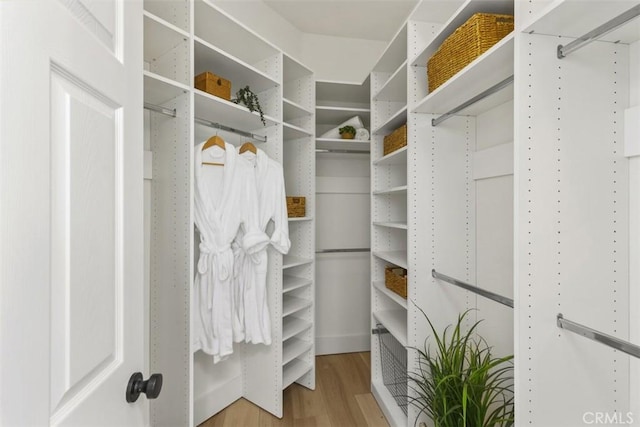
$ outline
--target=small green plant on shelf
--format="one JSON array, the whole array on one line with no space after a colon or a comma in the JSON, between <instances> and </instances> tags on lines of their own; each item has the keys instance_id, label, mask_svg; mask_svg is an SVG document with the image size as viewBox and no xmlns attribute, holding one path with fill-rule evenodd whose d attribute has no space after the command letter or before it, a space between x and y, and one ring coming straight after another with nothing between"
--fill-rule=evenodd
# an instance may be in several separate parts
<instances>
[{"instance_id":1,"label":"small green plant on shelf","mask_svg":"<svg viewBox=\"0 0 640 427\"><path fill-rule=\"evenodd\" d=\"M356 136L356 131L355 127L348 125L343 127L339 128L339 134L341 135L342 139L352 139Z\"/></svg>"},{"instance_id":2,"label":"small green plant on shelf","mask_svg":"<svg viewBox=\"0 0 640 427\"><path fill-rule=\"evenodd\" d=\"M409 387L415 394L409 397L409 402L419 410L418 419L422 413L429 416L436 427L461 426L488 427L514 425L513 371L513 356L497 357L492 354L492 350L482 337L474 338L480 320L473 324L467 331L463 333L463 322L470 309L459 315L452 332L449 324L440 336L425 313L420 309L429 324L435 343L435 351L428 346L426 341L423 349L415 349L418 353L418 372L409 373Z\"/></svg>"},{"instance_id":3,"label":"small green plant on shelf","mask_svg":"<svg viewBox=\"0 0 640 427\"><path fill-rule=\"evenodd\" d=\"M244 88L239 89L236 93L236 98L232 99L231 101L237 104L241 104L246 106L250 112L259 112L261 120L264 126L266 126L266 122L264 118L264 114L261 107L258 96L251 90L249 86L245 86Z\"/></svg>"}]
</instances>

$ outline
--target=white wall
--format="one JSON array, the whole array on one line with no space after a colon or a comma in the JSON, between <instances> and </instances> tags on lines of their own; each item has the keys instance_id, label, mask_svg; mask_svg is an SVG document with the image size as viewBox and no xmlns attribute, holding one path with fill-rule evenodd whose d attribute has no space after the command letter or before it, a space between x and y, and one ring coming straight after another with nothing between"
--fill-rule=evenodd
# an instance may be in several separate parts
<instances>
[{"instance_id":1,"label":"white wall","mask_svg":"<svg viewBox=\"0 0 640 427\"><path fill-rule=\"evenodd\" d=\"M303 33L302 46L302 56L300 60L314 71L316 80L362 83L370 73L373 67L388 44L387 42L329 36L323 35Z\"/></svg>"}]
</instances>

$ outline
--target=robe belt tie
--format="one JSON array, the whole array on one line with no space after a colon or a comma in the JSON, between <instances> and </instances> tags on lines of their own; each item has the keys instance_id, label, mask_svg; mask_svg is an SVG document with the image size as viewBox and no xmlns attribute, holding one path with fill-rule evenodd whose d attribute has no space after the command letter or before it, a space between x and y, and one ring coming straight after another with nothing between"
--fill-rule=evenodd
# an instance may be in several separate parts
<instances>
[{"instance_id":1,"label":"robe belt tie","mask_svg":"<svg viewBox=\"0 0 640 427\"><path fill-rule=\"evenodd\" d=\"M199 243L200 257L198 264L198 272L201 274L205 274L213 263L218 269L217 274L219 279L223 281L228 278L232 268L233 262L233 254L230 250L232 246L228 244L214 247L204 242Z\"/></svg>"}]
</instances>

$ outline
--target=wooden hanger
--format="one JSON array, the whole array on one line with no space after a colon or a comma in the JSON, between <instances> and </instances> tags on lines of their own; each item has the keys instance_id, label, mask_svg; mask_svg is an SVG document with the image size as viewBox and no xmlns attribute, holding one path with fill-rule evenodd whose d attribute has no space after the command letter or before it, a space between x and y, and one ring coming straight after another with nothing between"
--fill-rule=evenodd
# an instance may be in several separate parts
<instances>
[{"instance_id":1,"label":"wooden hanger","mask_svg":"<svg viewBox=\"0 0 640 427\"><path fill-rule=\"evenodd\" d=\"M253 154L257 154L257 150L255 146L255 145L250 142L245 142L241 147L239 151L240 154L245 153L243 152L249 151L253 153Z\"/></svg>"},{"instance_id":2,"label":"wooden hanger","mask_svg":"<svg viewBox=\"0 0 640 427\"><path fill-rule=\"evenodd\" d=\"M220 137L216 134L208 139L202 147L202 151L203 151L211 147L217 146L221 148L222 150L226 150L225 141ZM203 165L220 166L224 166L224 163L210 162L202 162Z\"/></svg>"}]
</instances>

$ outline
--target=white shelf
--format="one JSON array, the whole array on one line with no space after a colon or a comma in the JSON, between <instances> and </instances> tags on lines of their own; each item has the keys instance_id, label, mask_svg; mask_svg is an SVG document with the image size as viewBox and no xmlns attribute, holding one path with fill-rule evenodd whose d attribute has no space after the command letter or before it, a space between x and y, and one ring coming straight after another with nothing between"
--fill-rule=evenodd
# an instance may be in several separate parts
<instances>
[{"instance_id":1,"label":"white shelf","mask_svg":"<svg viewBox=\"0 0 640 427\"><path fill-rule=\"evenodd\" d=\"M304 65L298 61L292 58L285 53L283 56L283 68L284 66L283 79L284 83L291 82L306 76L313 74L313 71L308 68Z\"/></svg>"},{"instance_id":2,"label":"white shelf","mask_svg":"<svg viewBox=\"0 0 640 427\"><path fill-rule=\"evenodd\" d=\"M372 254L377 257L392 264L396 265L403 268L407 269L408 267L407 251L373 251Z\"/></svg>"},{"instance_id":3,"label":"white shelf","mask_svg":"<svg viewBox=\"0 0 640 427\"><path fill-rule=\"evenodd\" d=\"M144 10L149 13L177 27L181 30L186 32L189 31L189 3L185 2L179 3L175 2L157 1L144 1ZM150 41L145 39L145 43Z\"/></svg>"},{"instance_id":4,"label":"white shelf","mask_svg":"<svg viewBox=\"0 0 640 427\"><path fill-rule=\"evenodd\" d=\"M283 342L283 359L282 363L285 365L303 354L307 351L312 348L312 342L302 340L300 339L292 338Z\"/></svg>"},{"instance_id":5,"label":"white shelf","mask_svg":"<svg viewBox=\"0 0 640 427\"><path fill-rule=\"evenodd\" d=\"M283 275L283 293L289 292L293 290L308 286L312 284L312 280L288 275Z\"/></svg>"},{"instance_id":6,"label":"white shelf","mask_svg":"<svg viewBox=\"0 0 640 427\"><path fill-rule=\"evenodd\" d=\"M407 230L408 228L407 223L405 222L373 222L373 225L376 226L389 228L402 229Z\"/></svg>"},{"instance_id":7,"label":"white shelf","mask_svg":"<svg viewBox=\"0 0 640 427\"><path fill-rule=\"evenodd\" d=\"M290 121L297 118L309 116L314 113L303 106L288 99L284 98L283 101L283 117L285 122Z\"/></svg>"},{"instance_id":8,"label":"white shelf","mask_svg":"<svg viewBox=\"0 0 640 427\"><path fill-rule=\"evenodd\" d=\"M407 347L407 311L402 309L392 310L374 311L373 315L377 321L383 325L398 341L402 346Z\"/></svg>"},{"instance_id":9,"label":"white shelf","mask_svg":"<svg viewBox=\"0 0 640 427\"><path fill-rule=\"evenodd\" d=\"M257 112L251 112L245 107L212 95L202 91L195 89L194 94L195 117L224 125L233 128L258 134L264 134L267 128L263 125ZM268 126L275 124L276 122L272 117L264 116Z\"/></svg>"},{"instance_id":10,"label":"white shelf","mask_svg":"<svg viewBox=\"0 0 640 427\"><path fill-rule=\"evenodd\" d=\"M171 100L187 92L191 89L185 85L149 71L143 71L144 81L144 100L149 103L161 106L166 102Z\"/></svg>"},{"instance_id":11,"label":"white shelf","mask_svg":"<svg viewBox=\"0 0 640 427\"><path fill-rule=\"evenodd\" d=\"M556 35L575 38L580 37L628 10L634 5L627 1L591 1L587 4L577 1L556 0L552 3L524 27L523 32ZM630 44L640 40L640 19L636 18L625 25L599 38L600 41L619 42Z\"/></svg>"},{"instance_id":12,"label":"white shelf","mask_svg":"<svg viewBox=\"0 0 640 427\"><path fill-rule=\"evenodd\" d=\"M370 104L370 89L369 78L368 76L362 84L349 82L321 81L316 81L316 97L317 105L340 105L346 107L363 107Z\"/></svg>"},{"instance_id":13,"label":"white shelf","mask_svg":"<svg viewBox=\"0 0 640 427\"><path fill-rule=\"evenodd\" d=\"M303 309L310 307L312 303L310 300L299 298L287 295L283 295L283 312L282 316L285 317Z\"/></svg>"},{"instance_id":14,"label":"white shelf","mask_svg":"<svg viewBox=\"0 0 640 427\"><path fill-rule=\"evenodd\" d=\"M282 340L285 341L294 336L303 332L311 327L313 325L308 321L297 318L293 316L289 316L283 319L283 325Z\"/></svg>"},{"instance_id":15,"label":"white shelf","mask_svg":"<svg viewBox=\"0 0 640 427\"><path fill-rule=\"evenodd\" d=\"M503 39L430 94L415 106L414 112L421 113L443 114L462 104L480 93L509 77L514 74L514 34L512 33ZM459 112L460 115L478 115L513 98L513 84L509 86Z\"/></svg>"},{"instance_id":16,"label":"white shelf","mask_svg":"<svg viewBox=\"0 0 640 427\"><path fill-rule=\"evenodd\" d=\"M144 61L151 62L161 57L172 50L177 46L181 44L186 44L190 37L188 33L164 20L144 10Z\"/></svg>"},{"instance_id":17,"label":"white shelf","mask_svg":"<svg viewBox=\"0 0 640 427\"><path fill-rule=\"evenodd\" d=\"M377 61L373 69L373 72L393 73L402 62L406 60L407 50L407 25L405 24L396 34L388 46Z\"/></svg>"},{"instance_id":18,"label":"white shelf","mask_svg":"<svg viewBox=\"0 0 640 427\"><path fill-rule=\"evenodd\" d=\"M374 165L407 165L407 156L408 148L409 147L405 146L401 148L378 159L373 162Z\"/></svg>"},{"instance_id":19,"label":"white shelf","mask_svg":"<svg viewBox=\"0 0 640 427\"><path fill-rule=\"evenodd\" d=\"M402 410L397 404L395 400L387 388L383 383L381 379L380 381L372 381L372 393L382 410L390 425L397 426L407 426L407 417Z\"/></svg>"},{"instance_id":20,"label":"white shelf","mask_svg":"<svg viewBox=\"0 0 640 427\"><path fill-rule=\"evenodd\" d=\"M277 56L280 51L269 42L228 15L217 7L212 0L201 1L193 1L194 9L194 30L197 37L214 44L224 51L246 63L255 65L269 58Z\"/></svg>"},{"instance_id":21,"label":"white shelf","mask_svg":"<svg viewBox=\"0 0 640 427\"><path fill-rule=\"evenodd\" d=\"M437 50L447 37L468 20L473 14L481 12L484 13L513 14L513 1L497 0L467 0L443 26L440 31L432 41L415 58L410 61L412 66L426 67L427 61ZM574 16L581 16L579 14Z\"/></svg>"},{"instance_id":22,"label":"white shelf","mask_svg":"<svg viewBox=\"0 0 640 427\"><path fill-rule=\"evenodd\" d=\"M384 84L380 90L373 97L373 101L387 101L402 102L406 103L407 97L407 63L405 60Z\"/></svg>"},{"instance_id":23,"label":"white shelf","mask_svg":"<svg viewBox=\"0 0 640 427\"><path fill-rule=\"evenodd\" d=\"M348 150L361 151L364 153L370 152L370 141L352 140L339 139L321 138L316 138L316 150Z\"/></svg>"},{"instance_id":24,"label":"white shelf","mask_svg":"<svg viewBox=\"0 0 640 427\"><path fill-rule=\"evenodd\" d=\"M278 81L269 76L251 65L231 55L217 47L197 37L194 40L194 76L198 75L203 72L208 71L226 79L231 81L231 97L233 98L236 91L242 87L249 85L254 93L258 94L263 91L279 85Z\"/></svg>"},{"instance_id":25,"label":"white shelf","mask_svg":"<svg viewBox=\"0 0 640 427\"><path fill-rule=\"evenodd\" d=\"M405 105L395 113L380 126L371 133L374 135L386 135L390 133L407 122L407 106Z\"/></svg>"},{"instance_id":26,"label":"white shelf","mask_svg":"<svg viewBox=\"0 0 640 427\"><path fill-rule=\"evenodd\" d=\"M400 296L386 287L384 281L373 281L373 287L403 308L407 310L407 299L405 299Z\"/></svg>"},{"instance_id":27,"label":"white shelf","mask_svg":"<svg viewBox=\"0 0 640 427\"><path fill-rule=\"evenodd\" d=\"M407 192L407 187L405 184L404 186L400 186L387 189L383 190L374 191L372 195L378 195L397 194L402 194L402 193L406 194Z\"/></svg>"},{"instance_id":28,"label":"white shelf","mask_svg":"<svg viewBox=\"0 0 640 427\"><path fill-rule=\"evenodd\" d=\"M370 117L370 108L364 108L339 107L327 106L316 106L316 123L320 124L337 125L355 116L359 116L367 118ZM362 120L366 122L369 120Z\"/></svg>"},{"instance_id":29,"label":"white shelf","mask_svg":"<svg viewBox=\"0 0 640 427\"><path fill-rule=\"evenodd\" d=\"M282 268L285 269L291 268L304 265L309 264L313 262L313 259L309 259L297 257L289 255L284 255L283 258L283 264Z\"/></svg>"},{"instance_id":30,"label":"white shelf","mask_svg":"<svg viewBox=\"0 0 640 427\"><path fill-rule=\"evenodd\" d=\"M310 217L306 217L306 216L304 217L289 217L288 220L290 222L297 222L310 221L314 218Z\"/></svg>"},{"instance_id":31,"label":"white shelf","mask_svg":"<svg viewBox=\"0 0 640 427\"><path fill-rule=\"evenodd\" d=\"M283 123L284 129L283 133L284 135L284 140L289 140L307 137L314 135L312 133L300 127L293 125L289 123Z\"/></svg>"},{"instance_id":32,"label":"white shelf","mask_svg":"<svg viewBox=\"0 0 640 427\"><path fill-rule=\"evenodd\" d=\"M307 373L312 369L312 366L308 363L299 359L294 359L283 368L283 389L287 388L287 387Z\"/></svg>"}]
</instances>

